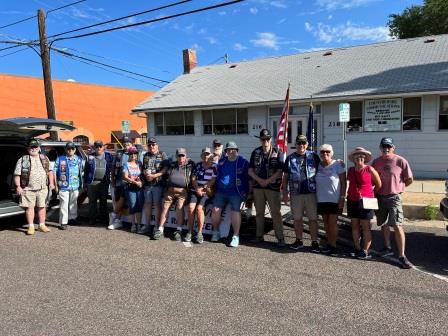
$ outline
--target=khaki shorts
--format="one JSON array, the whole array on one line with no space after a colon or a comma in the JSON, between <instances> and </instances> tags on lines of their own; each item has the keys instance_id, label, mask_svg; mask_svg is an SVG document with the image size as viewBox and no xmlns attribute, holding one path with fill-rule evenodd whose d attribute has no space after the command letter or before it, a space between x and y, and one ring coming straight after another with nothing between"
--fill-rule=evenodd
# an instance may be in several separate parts
<instances>
[{"instance_id":1,"label":"khaki shorts","mask_svg":"<svg viewBox=\"0 0 448 336\"><path fill-rule=\"evenodd\" d=\"M175 201L177 201L176 205L176 209L182 209L187 198L188 192L187 193L187 188L169 187L165 194L164 199L164 205L169 204L169 207Z\"/></svg>"},{"instance_id":2,"label":"khaki shorts","mask_svg":"<svg viewBox=\"0 0 448 336\"><path fill-rule=\"evenodd\" d=\"M19 204L20 206L25 208L32 207L37 207L42 208L46 207L48 193L48 189L44 188L45 189L37 190L38 191L30 190L24 190L23 193L20 198L20 202Z\"/></svg>"},{"instance_id":3,"label":"khaki shorts","mask_svg":"<svg viewBox=\"0 0 448 336\"><path fill-rule=\"evenodd\" d=\"M301 220L305 212L306 217L310 220L317 220L317 201L315 193L309 193L311 194L292 195L290 205L294 220Z\"/></svg>"}]
</instances>

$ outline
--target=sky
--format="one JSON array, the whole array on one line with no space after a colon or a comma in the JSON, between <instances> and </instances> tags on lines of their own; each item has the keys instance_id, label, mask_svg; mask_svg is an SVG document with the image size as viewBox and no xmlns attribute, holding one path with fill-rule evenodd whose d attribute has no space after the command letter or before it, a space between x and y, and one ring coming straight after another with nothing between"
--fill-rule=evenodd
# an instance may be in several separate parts
<instances>
[{"instance_id":1,"label":"sky","mask_svg":"<svg viewBox=\"0 0 448 336\"><path fill-rule=\"evenodd\" d=\"M85 37L54 41L52 48L86 59L73 58L55 51L51 51L51 71L53 79L156 91L183 73L182 50L188 48L196 49L199 66L224 63L226 53L228 62L234 62L334 48L383 42L391 39L387 25L390 14L399 14L410 5L422 5L422 0L247 0L236 4L174 18ZM48 36L122 17L174 3L181 0L148 1L138 0L127 1L87 0L65 8L47 13L46 26ZM30 47L22 46L0 51L0 73L38 77L42 77L41 61L37 52ZM39 8L46 12L77 1L75 0L0 0L0 27L36 15ZM230 0L193 0L186 3L142 15L130 17L116 22L60 36L67 37L160 18L226 2ZM37 17L32 19L0 29L0 41L18 41L27 42L38 39ZM103 69L101 65L85 64L92 60L139 74L145 77L123 73L116 69ZM0 49L13 45L0 43Z\"/></svg>"}]
</instances>

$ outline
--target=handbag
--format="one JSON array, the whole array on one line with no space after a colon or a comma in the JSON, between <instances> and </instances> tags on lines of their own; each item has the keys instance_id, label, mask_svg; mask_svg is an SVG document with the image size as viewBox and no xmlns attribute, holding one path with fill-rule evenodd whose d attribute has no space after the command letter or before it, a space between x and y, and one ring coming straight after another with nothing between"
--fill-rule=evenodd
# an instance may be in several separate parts
<instances>
[{"instance_id":1,"label":"handbag","mask_svg":"<svg viewBox=\"0 0 448 336\"><path fill-rule=\"evenodd\" d=\"M368 210L379 210L378 199L374 197L363 197L360 192L358 186L358 179L356 175L356 171L354 171L354 175L356 180L356 187L360 196L360 200L359 204L361 208L361 209Z\"/></svg>"}]
</instances>

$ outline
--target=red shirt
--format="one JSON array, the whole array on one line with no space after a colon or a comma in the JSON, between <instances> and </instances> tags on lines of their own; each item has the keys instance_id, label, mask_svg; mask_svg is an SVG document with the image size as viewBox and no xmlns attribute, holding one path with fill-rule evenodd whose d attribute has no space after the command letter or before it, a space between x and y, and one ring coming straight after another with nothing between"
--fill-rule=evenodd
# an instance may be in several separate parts
<instances>
[{"instance_id":1,"label":"red shirt","mask_svg":"<svg viewBox=\"0 0 448 336\"><path fill-rule=\"evenodd\" d=\"M375 196L373 191L374 185L372 179L372 175L370 171L371 167L367 165L358 171L353 167L349 168L347 178L349 182L349 186L347 194L347 199L351 201L356 201L360 200L361 196L370 198Z\"/></svg>"},{"instance_id":2,"label":"red shirt","mask_svg":"<svg viewBox=\"0 0 448 336\"><path fill-rule=\"evenodd\" d=\"M372 165L378 172L382 183L382 187L378 190L377 194L384 195L398 194L405 191L405 180L413 177L408 161L402 157L398 155L394 154L391 159L385 158L381 156L374 160Z\"/></svg>"}]
</instances>

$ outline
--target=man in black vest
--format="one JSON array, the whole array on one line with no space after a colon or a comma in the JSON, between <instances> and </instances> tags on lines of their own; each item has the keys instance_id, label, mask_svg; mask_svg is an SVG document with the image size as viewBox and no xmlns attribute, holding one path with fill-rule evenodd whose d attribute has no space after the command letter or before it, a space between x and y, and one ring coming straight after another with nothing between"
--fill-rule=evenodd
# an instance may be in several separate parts
<instances>
[{"instance_id":1,"label":"man in black vest","mask_svg":"<svg viewBox=\"0 0 448 336\"><path fill-rule=\"evenodd\" d=\"M256 238L251 242L258 243L263 241L264 232L265 210L266 201L268 203L279 248L285 246L283 230L283 224L280 210L281 200L280 189L283 163L281 158L281 154L278 149L272 146L272 136L269 130L263 128L260 132L259 138L262 145L252 152L249 165L249 175L254 181L253 197L256 210Z\"/></svg>"},{"instance_id":2,"label":"man in black vest","mask_svg":"<svg viewBox=\"0 0 448 336\"><path fill-rule=\"evenodd\" d=\"M84 176L85 176L87 188L87 193L89 201L89 225L93 225L96 223L97 209L97 204L99 200L99 217L98 219L100 223L105 224L108 222L108 218L107 199L110 181L113 162L113 157L110 153L106 152L103 142L100 140L94 141L95 152L91 155L89 155Z\"/></svg>"},{"instance_id":3,"label":"man in black vest","mask_svg":"<svg viewBox=\"0 0 448 336\"><path fill-rule=\"evenodd\" d=\"M49 161L47 157L40 153L40 146L37 139L30 139L27 149L29 153L21 157L17 162L14 173L14 181L17 193L20 197L20 206L26 209L26 215L28 226L27 234L32 236L35 232L34 224L35 208L37 209L39 220L39 229L44 233L51 231L45 224L46 214L46 204L48 193L48 185L52 191L55 187L53 182L54 180L52 173L49 169Z\"/></svg>"}]
</instances>

